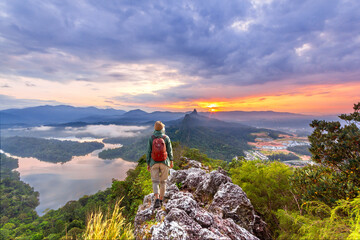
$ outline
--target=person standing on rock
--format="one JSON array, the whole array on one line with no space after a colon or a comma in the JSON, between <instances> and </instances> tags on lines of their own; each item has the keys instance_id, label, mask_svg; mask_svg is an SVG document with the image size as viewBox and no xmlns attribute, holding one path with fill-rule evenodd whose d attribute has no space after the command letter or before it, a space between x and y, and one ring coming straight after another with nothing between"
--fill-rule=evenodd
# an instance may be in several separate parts
<instances>
[{"instance_id":1,"label":"person standing on rock","mask_svg":"<svg viewBox=\"0 0 360 240\"><path fill-rule=\"evenodd\" d=\"M155 122L153 135L149 138L148 142L147 159L147 170L151 172L152 185L155 198L154 208L158 208L162 206L162 203L164 196L166 188L166 182L168 177L169 169L173 167L173 153L170 139L165 133L165 125L160 121ZM160 184L160 190L158 189Z\"/></svg>"}]
</instances>

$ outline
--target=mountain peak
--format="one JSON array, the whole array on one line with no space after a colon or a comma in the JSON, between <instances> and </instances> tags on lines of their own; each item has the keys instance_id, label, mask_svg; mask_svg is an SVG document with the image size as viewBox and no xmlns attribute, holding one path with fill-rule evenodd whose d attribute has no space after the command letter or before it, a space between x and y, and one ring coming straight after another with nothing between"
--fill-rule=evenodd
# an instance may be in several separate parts
<instances>
[{"instance_id":1,"label":"mountain peak","mask_svg":"<svg viewBox=\"0 0 360 240\"><path fill-rule=\"evenodd\" d=\"M194 109L192 113L191 111L191 115L197 115L198 113L196 109Z\"/></svg>"}]
</instances>

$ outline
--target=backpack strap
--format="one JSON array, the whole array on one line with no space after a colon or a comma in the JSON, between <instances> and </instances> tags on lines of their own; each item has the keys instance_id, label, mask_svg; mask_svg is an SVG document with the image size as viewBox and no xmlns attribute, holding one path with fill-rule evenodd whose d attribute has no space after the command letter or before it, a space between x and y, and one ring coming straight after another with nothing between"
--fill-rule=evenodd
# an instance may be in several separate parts
<instances>
[{"instance_id":1,"label":"backpack strap","mask_svg":"<svg viewBox=\"0 0 360 240\"><path fill-rule=\"evenodd\" d=\"M151 136L152 140L153 140L157 137L154 135Z\"/></svg>"}]
</instances>

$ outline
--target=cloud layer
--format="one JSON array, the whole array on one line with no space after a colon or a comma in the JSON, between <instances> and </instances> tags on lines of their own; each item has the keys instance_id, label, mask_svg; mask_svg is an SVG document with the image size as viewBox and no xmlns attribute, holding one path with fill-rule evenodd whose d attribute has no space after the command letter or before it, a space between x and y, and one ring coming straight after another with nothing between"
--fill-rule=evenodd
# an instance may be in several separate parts
<instances>
[{"instance_id":1,"label":"cloud layer","mask_svg":"<svg viewBox=\"0 0 360 240\"><path fill-rule=\"evenodd\" d=\"M291 88L297 85L337 84L347 82L359 82L360 62L360 2L356 0L343 1L339 0L300 1L286 0L262 1L258 0L220 1L99 1L91 0L69 1L33 1L25 3L19 0L7 0L0 4L0 73L3 78L1 91L10 86L16 77L22 77L26 86L34 88L41 87L37 83L26 78L43 80L68 84L72 82L109 83L114 82L131 90L111 94L104 101L117 101L123 105L138 104L148 101L176 101L214 97L209 92L223 98L231 96L246 96L246 92L235 93L219 90L219 86L238 88L252 86L262 92L263 85L287 82ZM164 87L139 89L134 87L127 87L129 83L140 86L155 83Z\"/></svg>"}]
</instances>

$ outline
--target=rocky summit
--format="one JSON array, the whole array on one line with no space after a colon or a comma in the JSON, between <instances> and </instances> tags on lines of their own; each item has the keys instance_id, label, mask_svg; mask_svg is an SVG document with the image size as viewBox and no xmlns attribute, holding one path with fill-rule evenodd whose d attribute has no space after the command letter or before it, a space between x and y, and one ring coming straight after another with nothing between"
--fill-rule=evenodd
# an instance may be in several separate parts
<instances>
[{"instance_id":1,"label":"rocky summit","mask_svg":"<svg viewBox=\"0 0 360 240\"><path fill-rule=\"evenodd\" d=\"M154 239L159 240L163 239L202 240L236 240L234 239L247 240L263 239L265 240L272 239L266 224L255 212L253 207L245 192L241 188L233 183L224 170L220 168L211 172L199 162L185 158L181 158L184 163L184 170L171 170L169 178L167 182L167 187L163 207L156 209L153 208L154 202L154 195L150 194L144 197L143 204L139 206L137 214L135 218L135 233L136 239Z\"/></svg>"}]
</instances>

